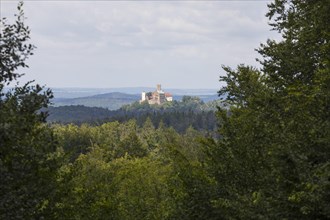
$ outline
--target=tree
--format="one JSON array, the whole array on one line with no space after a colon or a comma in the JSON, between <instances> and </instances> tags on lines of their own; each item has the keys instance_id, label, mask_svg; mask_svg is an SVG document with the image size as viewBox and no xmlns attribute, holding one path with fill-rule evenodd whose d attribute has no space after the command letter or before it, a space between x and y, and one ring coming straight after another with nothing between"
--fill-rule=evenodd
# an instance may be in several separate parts
<instances>
[{"instance_id":1,"label":"tree","mask_svg":"<svg viewBox=\"0 0 330 220\"><path fill-rule=\"evenodd\" d=\"M159 161L146 157L142 158L136 158L127 160L126 158L120 158L112 162L111 167L115 172L115 176L113 180L116 187L115 193L117 205L116 203L118 215L117 219L172 219L176 208L176 201L169 185L171 170L171 166L163 164Z\"/></svg>"},{"instance_id":2,"label":"tree","mask_svg":"<svg viewBox=\"0 0 330 220\"><path fill-rule=\"evenodd\" d=\"M106 150L95 145L90 151L85 154L81 154L73 163L69 163L61 167L59 174L59 192L57 202L51 219L102 219L107 218L112 219L116 219L116 212L115 185L113 184L114 172L108 161Z\"/></svg>"},{"instance_id":3,"label":"tree","mask_svg":"<svg viewBox=\"0 0 330 220\"><path fill-rule=\"evenodd\" d=\"M17 84L14 89L6 92L4 87L14 82L23 75L18 72L19 68L28 67L25 62L28 57L33 54L32 52L35 47L28 43L30 33L29 29L24 23L23 2L18 3L18 13L15 24L8 24L6 18L1 18L0 43L0 196L0 219L27 219L45 217L51 206L52 198L55 192L54 177L57 166L57 160L58 154L56 150L56 146L52 131L44 124L47 113L39 110L47 106L52 95L51 90L46 90L37 84L32 86L32 82L27 83L21 87Z\"/></svg>"},{"instance_id":4,"label":"tree","mask_svg":"<svg viewBox=\"0 0 330 220\"><path fill-rule=\"evenodd\" d=\"M278 42L269 39L266 44L262 44L258 51L264 58L258 61L262 64L261 71L241 64L236 71L224 66L227 75L220 79L228 84L220 90L219 95L226 95L225 101L231 104L230 110L219 109L218 114L221 126L220 133L222 138L217 142L209 141L210 151L210 171L216 178L218 182L218 199L213 203L223 218L263 218L318 219L330 218L329 198L330 176L330 153L329 149L330 137L329 87L330 81L329 59L330 55L329 45L330 35L329 19L330 1L318 0L313 1L277 0L269 5L269 11L267 15L271 22L271 26L282 35L283 39Z\"/></svg>"}]
</instances>

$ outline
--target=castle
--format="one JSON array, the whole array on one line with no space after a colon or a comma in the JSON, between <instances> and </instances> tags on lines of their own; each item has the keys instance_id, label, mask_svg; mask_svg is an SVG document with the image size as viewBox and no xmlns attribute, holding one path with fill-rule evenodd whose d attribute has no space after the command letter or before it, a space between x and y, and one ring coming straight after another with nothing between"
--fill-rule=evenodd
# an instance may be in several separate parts
<instances>
[{"instance_id":1,"label":"castle","mask_svg":"<svg viewBox=\"0 0 330 220\"><path fill-rule=\"evenodd\" d=\"M169 93L165 93L163 90L162 92L161 85L159 84L157 84L157 90L156 90L153 92L142 92L142 96L140 102L141 103L147 101L150 105L155 104L159 104L159 105L164 103L165 102L169 101L173 101L173 98L171 94Z\"/></svg>"}]
</instances>

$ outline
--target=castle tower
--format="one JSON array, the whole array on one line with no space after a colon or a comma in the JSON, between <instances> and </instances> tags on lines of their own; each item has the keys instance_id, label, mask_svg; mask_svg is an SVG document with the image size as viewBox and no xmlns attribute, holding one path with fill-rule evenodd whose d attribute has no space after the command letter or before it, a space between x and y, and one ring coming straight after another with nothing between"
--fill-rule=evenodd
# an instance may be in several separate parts
<instances>
[{"instance_id":1,"label":"castle tower","mask_svg":"<svg viewBox=\"0 0 330 220\"><path fill-rule=\"evenodd\" d=\"M157 91L160 92L161 90L161 84L157 84Z\"/></svg>"},{"instance_id":2,"label":"castle tower","mask_svg":"<svg viewBox=\"0 0 330 220\"><path fill-rule=\"evenodd\" d=\"M162 91L161 84L157 84L157 90L153 92L147 92L147 93L143 91L141 94L141 98L140 103L145 102L143 101L148 101L149 104L159 104L159 105L164 103L167 101L172 101L173 99L172 95L169 93L164 93L166 92Z\"/></svg>"},{"instance_id":3,"label":"castle tower","mask_svg":"<svg viewBox=\"0 0 330 220\"><path fill-rule=\"evenodd\" d=\"M146 100L146 92L142 92L141 96L142 94L141 100L142 102Z\"/></svg>"}]
</instances>

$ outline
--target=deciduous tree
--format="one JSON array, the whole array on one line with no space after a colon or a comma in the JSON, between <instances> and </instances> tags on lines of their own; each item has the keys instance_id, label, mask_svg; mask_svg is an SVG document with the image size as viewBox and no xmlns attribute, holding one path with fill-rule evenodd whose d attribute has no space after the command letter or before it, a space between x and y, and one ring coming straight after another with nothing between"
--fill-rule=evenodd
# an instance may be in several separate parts
<instances>
[{"instance_id":1,"label":"deciduous tree","mask_svg":"<svg viewBox=\"0 0 330 220\"><path fill-rule=\"evenodd\" d=\"M55 183L54 179L57 166L57 161L56 144L52 132L44 123L47 114L39 110L47 106L52 95L51 90L46 90L37 84L33 86L33 82L29 82L22 86L17 85L9 91L5 90L5 86L15 83L23 74L19 73L22 68L27 67L26 60L32 54L34 46L28 43L30 33L29 29L24 23L23 2L18 4L18 13L15 24L9 24L6 18L1 18L0 41L0 219L32 219L46 217L51 205L55 190Z\"/></svg>"},{"instance_id":2,"label":"deciduous tree","mask_svg":"<svg viewBox=\"0 0 330 220\"><path fill-rule=\"evenodd\" d=\"M262 66L261 70L239 65L236 71L224 66L227 75L220 79L228 84L220 90L220 95L227 95L226 99L231 105L230 110L220 109L218 113L221 125L220 134L223 138L217 143L213 143L212 157L214 174L219 182L218 198L214 204L225 218L258 218L323 219L330 218L329 194L330 180L330 112L329 97L330 73L329 64L330 52L329 48L330 32L329 20L330 0L317 0L313 1L301 0L275 0L269 7L268 17L272 27L282 35L282 41L268 40L266 44L262 44L258 51L263 57L260 61Z\"/></svg>"}]
</instances>

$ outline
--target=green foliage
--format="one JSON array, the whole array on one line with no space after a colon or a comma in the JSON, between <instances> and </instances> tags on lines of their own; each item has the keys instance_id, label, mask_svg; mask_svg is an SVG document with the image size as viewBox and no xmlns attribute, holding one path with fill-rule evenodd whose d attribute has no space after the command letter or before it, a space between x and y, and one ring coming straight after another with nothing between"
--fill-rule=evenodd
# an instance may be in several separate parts
<instances>
[{"instance_id":1,"label":"green foliage","mask_svg":"<svg viewBox=\"0 0 330 220\"><path fill-rule=\"evenodd\" d=\"M330 156L329 145L330 141L329 88L330 82L329 59L329 16L330 2L326 0L304 1L277 0L269 6L269 17L275 30L282 32L283 40L279 42L269 41L258 50L263 57L261 70L240 64L236 69L223 67L227 74L220 79L227 84L218 92L226 100L204 104L199 98L184 96L182 102L173 101L159 106L135 103L110 114L114 117L105 123L54 125L45 124L46 113L39 109L47 107L52 94L38 85L27 84L4 93L4 86L20 77L17 68L26 66L25 61L35 47L25 43L29 38L29 29L23 25L23 13L19 4L19 14L14 25L7 24L5 19L1 20L0 67L0 219L330 219ZM209 110L217 105L221 106L216 113L219 120L219 139L214 139L214 112ZM83 109L79 117L100 113L107 115L107 111L97 109ZM67 111L74 112L85 107L71 107ZM205 130L210 132L209 137L205 139Z\"/></svg>"},{"instance_id":2,"label":"green foliage","mask_svg":"<svg viewBox=\"0 0 330 220\"><path fill-rule=\"evenodd\" d=\"M18 18L14 24L8 24L6 18L1 18L0 22L1 26L0 41L0 55L1 59L0 66L0 73L1 91L5 83L8 84L22 75L17 72L17 69L21 67L28 67L25 62L28 57L29 56L34 54L32 52L35 47L33 45L25 43L30 39L30 32L28 27L24 25L24 13L22 9L23 4L21 1L18 6L18 15L14 15Z\"/></svg>"},{"instance_id":3,"label":"green foliage","mask_svg":"<svg viewBox=\"0 0 330 220\"><path fill-rule=\"evenodd\" d=\"M261 71L240 64L236 71L224 66L227 75L221 78L227 85L220 90L220 94L227 94L226 100L231 106L230 110L219 109L218 114L221 126L220 131L222 137L217 143L211 140L207 142L209 149L209 170L218 181L218 199L214 200L214 205L223 218L243 218L276 219L280 218L289 219L325 219L330 218L329 195L330 154L329 147L330 140L329 89L330 76L329 65L329 19L330 1L302 1L278 0L269 5L270 12L266 15L271 19L273 28L283 34L283 40L279 42L268 40L258 51L263 57Z\"/></svg>"},{"instance_id":4,"label":"green foliage","mask_svg":"<svg viewBox=\"0 0 330 220\"><path fill-rule=\"evenodd\" d=\"M103 157L105 154L104 150L96 147L91 152L86 155L81 155L69 169L63 175L68 177L61 183L68 194L62 197L60 202L57 204L58 210L56 217L60 219L102 219L106 218L117 219L168 219L172 214L175 203L168 186L168 177L170 170L170 166L165 166L159 162L148 158L143 158L129 159L125 157L108 162Z\"/></svg>"},{"instance_id":5,"label":"green foliage","mask_svg":"<svg viewBox=\"0 0 330 220\"><path fill-rule=\"evenodd\" d=\"M45 90L38 85L34 85L30 82L21 87L17 85L13 89L8 92L4 92L5 86L15 82L22 74L18 73L18 68L27 67L25 61L32 53L34 46L26 43L29 39L29 29L24 24L24 14L22 9L23 3L18 4L18 14L15 24L8 24L6 18L1 18L0 41L0 193L1 197L0 202L0 219L33 219L46 217L51 213L53 198L55 194L56 183L55 182L55 175L61 153L56 150L57 146L51 130L44 123L47 114L44 112L40 112L40 109L48 106L52 94L50 90Z\"/></svg>"},{"instance_id":6,"label":"green foliage","mask_svg":"<svg viewBox=\"0 0 330 220\"><path fill-rule=\"evenodd\" d=\"M173 197L168 184L171 167L168 165L163 165L158 161L145 158L141 159L136 159L127 161L126 159L122 159L118 160L113 163L113 169L115 169L117 174L114 180L115 184L118 186L116 196L118 203L118 219L168 219L172 216L175 209L175 199Z\"/></svg>"},{"instance_id":7,"label":"green foliage","mask_svg":"<svg viewBox=\"0 0 330 220\"><path fill-rule=\"evenodd\" d=\"M71 162L63 166L58 173L58 181L59 189L53 218L60 219L102 219L106 218L117 219L205 219L211 212L212 208L209 198L214 190L214 182L203 168L201 163L203 156L202 147L199 143L199 138L203 135L190 127L184 135L178 134L175 130L161 126L157 130L153 125L149 118L140 129L134 120L124 123L112 122L98 126L54 125L56 135L66 152L72 155L72 147L76 156L71 158ZM80 151L75 146L84 146L85 151Z\"/></svg>"},{"instance_id":8,"label":"green foliage","mask_svg":"<svg viewBox=\"0 0 330 220\"><path fill-rule=\"evenodd\" d=\"M57 219L101 219L106 216L109 218L113 218L114 204L113 198L114 192L114 186L110 183L113 177L113 173L108 163L104 159L104 150L96 147L87 155L81 154L73 164L70 163L63 166L58 174L59 192L55 210L53 214L52 218Z\"/></svg>"},{"instance_id":9,"label":"green foliage","mask_svg":"<svg viewBox=\"0 0 330 220\"><path fill-rule=\"evenodd\" d=\"M81 106L74 106L52 107L48 108L50 116L46 119L50 122L71 123L79 124L88 123L94 125L109 122L116 122L114 121L125 122L135 118L139 127L143 126L148 117L156 128L162 120L166 126L175 128L179 132L183 134L188 127L192 125L194 129L201 130L216 131L216 120L214 111L221 101L215 101L206 103L197 107L193 107L196 103L188 107L184 105L181 107L175 106L165 109L160 109L152 107L148 104L137 104L136 108L127 111L123 109L112 111L106 109Z\"/></svg>"},{"instance_id":10,"label":"green foliage","mask_svg":"<svg viewBox=\"0 0 330 220\"><path fill-rule=\"evenodd\" d=\"M80 105L76 105L74 106L65 106L55 107L51 106L47 108L48 113L49 111L49 115L47 118L47 122L51 122L72 123L91 123L97 121L106 119L113 116L113 112L107 109L98 107L88 107Z\"/></svg>"}]
</instances>

